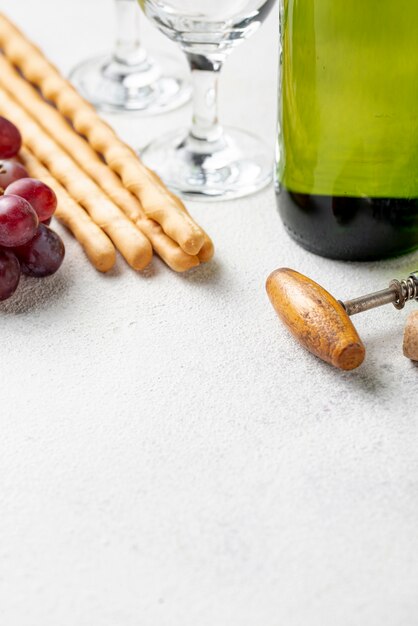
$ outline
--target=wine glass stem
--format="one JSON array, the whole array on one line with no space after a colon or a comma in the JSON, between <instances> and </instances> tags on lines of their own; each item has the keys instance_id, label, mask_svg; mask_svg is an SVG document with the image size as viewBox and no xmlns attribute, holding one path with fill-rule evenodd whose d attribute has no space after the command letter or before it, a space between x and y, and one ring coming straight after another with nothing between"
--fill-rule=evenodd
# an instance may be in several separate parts
<instances>
[{"instance_id":1,"label":"wine glass stem","mask_svg":"<svg viewBox=\"0 0 418 626\"><path fill-rule=\"evenodd\" d=\"M205 142L216 142L221 138L223 131L218 120L218 81L219 75L222 65L222 61L218 60L214 61L205 56L191 53L186 53L192 74L193 92L193 120L190 134L193 139Z\"/></svg>"},{"instance_id":2,"label":"wine glass stem","mask_svg":"<svg viewBox=\"0 0 418 626\"><path fill-rule=\"evenodd\" d=\"M113 54L114 61L123 65L131 66L140 64L145 60L146 54L140 43L140 31L139 16L140 12L138 4L136 0L115 0L116 10L116 39Z\"/></svg>"}]
</instances>

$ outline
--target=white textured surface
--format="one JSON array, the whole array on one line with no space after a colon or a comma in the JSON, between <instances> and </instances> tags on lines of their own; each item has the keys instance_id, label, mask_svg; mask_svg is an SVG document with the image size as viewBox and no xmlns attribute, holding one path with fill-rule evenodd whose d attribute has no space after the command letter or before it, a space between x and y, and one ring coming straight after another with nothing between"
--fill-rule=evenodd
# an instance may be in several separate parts
<instances>
[{"instance_id":1,"label":"white textured surface","mask_svg":"<svg viewBox=\"0 0 418 626\"><path fill-rule=\"evenodd\" d=\"M186 276L176 276L157 261L145 275L136 275L121 262L113 275L100 276L87 264L77 244L66 233L67 261L58 275L42 282L26 281L15 299L0 307L2 345L0 399L0 620L7 626L416 626L418 609L418 491L417 368L402 356L402 330L407 312L398 314L391 308L358 317L356 323L369 351L365 366L351 374L338 373L302 351L282 330L264 294L264 279L275 267L287 265L308 273L336 294L349 297L386 284L388 279L408 273L418 262L413 256L375 265L351 265L322 260L300 250L282 231L270 189L252 198L228 204L190 207L217 243L217 261ZM77 60L110 44L112 28L111 1L0 0L0 8L13 16L65 71ZM266 27L232 56L224 73L221 96L223 118L274 139L276 25L274 16ZM123 136L140 143L188 119L188 108L155 120L111 119ZM173 48L146 25L145 39L153 49Z\"/></svg>"}]
</instances>

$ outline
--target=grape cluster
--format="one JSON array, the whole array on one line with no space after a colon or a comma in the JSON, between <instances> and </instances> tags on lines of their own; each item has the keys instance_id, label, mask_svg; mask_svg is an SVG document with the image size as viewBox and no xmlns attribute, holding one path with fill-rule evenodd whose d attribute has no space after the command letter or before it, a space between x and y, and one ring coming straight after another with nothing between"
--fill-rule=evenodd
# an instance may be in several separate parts
<instances>
[{"instance_id":1,"label":"grape cluster","mask_svg":"<svg viewBox=\"0 0 418 626\"><path fill-rule=\"evenodd\" d=\"M14 293L18 286L22 272L28 276L39 277L49 276L57 271L63 260L65 252L64 245L61 239L49 226L50 220L57 207L57 199L54 191L41 181L31 178L24 166L15 160L21 147L22 140L19 131L11 122L0 116L0 301L7 299Z\"/></svg>"}]
</instances>

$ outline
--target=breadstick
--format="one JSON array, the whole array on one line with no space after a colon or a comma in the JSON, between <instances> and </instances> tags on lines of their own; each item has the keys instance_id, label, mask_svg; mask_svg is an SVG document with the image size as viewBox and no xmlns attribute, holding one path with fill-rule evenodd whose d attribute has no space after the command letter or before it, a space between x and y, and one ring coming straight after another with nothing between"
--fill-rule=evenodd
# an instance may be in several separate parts
<instances>
[{"instance_id":1,"label":"breadstick","mask_svg":"<svg viewBox=\"0 0 418 626\"><path fill-rule=\"evenodd\" d=\"M110 198L138 227L149 239L155 250L159 255L173 270L182 272L199 265L200 260L204 262L209 261L213 254L213 244L205 232L205 243L197 257L186 254L175 242L168 237L157 223L147 218L138 199L131 194L123 185L121 180L100 158L90 145L79 135L72 128L57 110L46 103L30 83L22 79L7 59L0 55L0 86L10 94L45 131L52 136L55 140L102 189ZM207 254L208 243L211 254Z\"/></svg>"},{"instance_id":2,"label":"breadstick","mask_svg":"<svg viewBox=\"0 0 418 626\"><path fill-rule=\"evenodd\" d=\"M215 251L214 245L211 239L203 229L202 230L204 235L204 239L203 244L197 256L201 263L207 263L213 258ZM172 192L171 191L170 194L175 201L177 197Z\"/></svg>"},{"instance_id":3,"label":"breadstick","mask_svg":"<svg viewBox=\"0 0 418 626\"><path fill-rule=\"evenodd\" d=\"M116 258L115 249L110 239L93 221L84 210L68 193L61 185L27 148L22 148L19 155L24 165L32 177L40 179L54 191L57 197L58 203L54 216L68 228L79 242L94 267L101 272L107 272L114 266Z\"/></svg>"},{"instance_id":4,"label":"breadstick","mask_svg":"<svg viewBox=\"0 0 418 626\"><path fill-rule=\"evenodd\" d=\"M85 137L97 152L101 153L108 164L121 178L125 186L140 200L146 215L160 224L166 234L177 242L186 253L193 255L198 254L205 242L205 236L202 230L194 221L179 198L174 198L157 176L152 175L139 159L132 149L119 139L113 130L99 117L95 111L60 74L58 70L47 60L39 49L27 40L24 36L4 15L0 14L0 44L8 58L17 66L27 79L39 87L45 98L54 103L64 116L70 120L76 130Z\"/></svg>"},{"instance_id":5,"label":"breadstick","mask_svg":"<svg viewBox=\"0 0 418 626\"><path fill-rule=\"evenodd\" d=\"M83 206L97 225L101 227L110 238L129 264L135 269L144 269L152 259L152 248L150 243L144 235L76 164L31 118L18 104L18 103L0 90L0 110L4 116L12 121L20 129L25 144L67 190L73 198Z\"/></svg>"}]
</instances>

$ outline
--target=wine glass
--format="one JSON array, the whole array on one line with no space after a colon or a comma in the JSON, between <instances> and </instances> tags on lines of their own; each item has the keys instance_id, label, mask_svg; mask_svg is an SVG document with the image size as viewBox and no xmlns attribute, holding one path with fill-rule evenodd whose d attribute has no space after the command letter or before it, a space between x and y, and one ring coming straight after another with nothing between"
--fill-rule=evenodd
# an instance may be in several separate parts
<instances>
[{"instance_id":1,"label":"wine glass","mask_svg":"<svg viewBox=\"0 0 418 626\"><path fill-rule=\"evenodd\" d=\"M159 114L176 108L184 104L190 99L191 89L179 63L169 56L160 59L164 64L164 75L159 65L149 56L140 43L139 18L140 14L136 0L115 0L117 34L113 53L88 59L77 66L70 75L71 80L81 94L97 108L109 112L134 112L148 114Z\"/></svg>"},{"instance_id":2,"label":"wine glass","mask_svg":"<svg viewBox=\"0 0 418 626\"><path fill-rule=\"evenodd\" d=\"M191 130L177 130L152 142L141 154L145 163L157 172L172 190L188 199L219 200L241 197L257 191L269 183L272 177L272 151L259 138L245 131L222 127L218 121L217 108L217 86L219 73L228 54L241 42L248 38L259 28L270 12L275 0L139 0L144 13L166 36L179 43L187 58L192 72L194 111Z\"/></svg>"}]
</instances>

